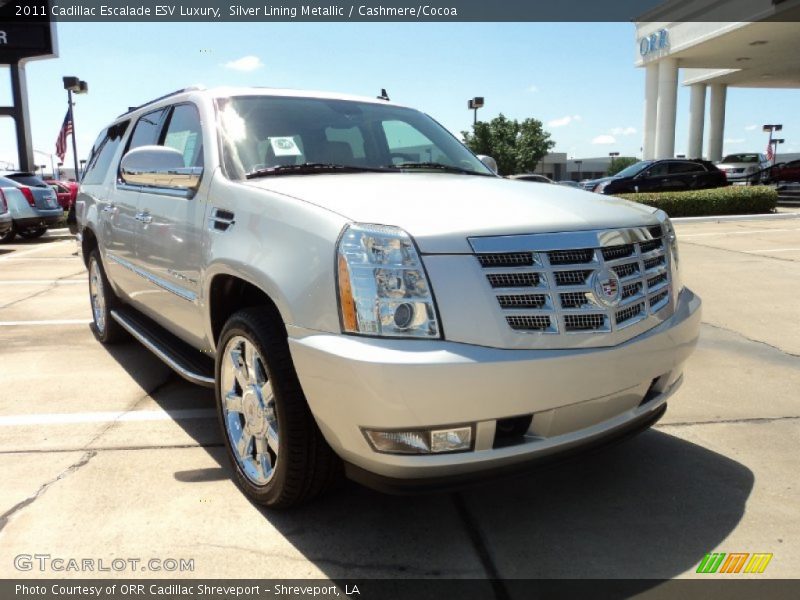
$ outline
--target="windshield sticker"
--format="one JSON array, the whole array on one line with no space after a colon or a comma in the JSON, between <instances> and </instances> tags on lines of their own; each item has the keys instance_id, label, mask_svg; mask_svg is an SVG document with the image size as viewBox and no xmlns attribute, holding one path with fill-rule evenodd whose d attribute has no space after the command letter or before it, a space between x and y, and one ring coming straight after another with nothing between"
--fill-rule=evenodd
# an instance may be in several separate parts
<instances>
[{"instance_id":1,"label":"windshield sticker","mask_svg":"<svg viewBox=\"0 0 800 600\"><path fill-rule=\"evenodd\" d=\"M272 137L270 140L273 152L276 157L281 156L297 156L301 155L301 152L297 145L292 137Z\"/></svg>"}]
</instances>

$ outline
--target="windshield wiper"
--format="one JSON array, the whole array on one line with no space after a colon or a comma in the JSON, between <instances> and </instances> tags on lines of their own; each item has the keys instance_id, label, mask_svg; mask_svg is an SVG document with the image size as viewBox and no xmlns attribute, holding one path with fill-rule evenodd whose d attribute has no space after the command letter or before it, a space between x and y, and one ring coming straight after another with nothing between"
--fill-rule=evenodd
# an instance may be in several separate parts
<instances>
[{"instance_id":1,"label":"windshield wiper","mask_svg":"<svg viewBox=\"0 0 800 600\"><path fill-rule=\"evenodd\" d=\"M397 164L389 165L390 168L403 169L433 169L447 172L483 176L493 176L487 173L481 173L468 169L436 162L407 162Z\"/></svg>"},{"instance_id":2,"label":"windshield wiper","mask_svg":"<svg viewBox=\"0 0 800 600\"><path fill-rule=\"evenodd\" d=\"M371 167L366 167L351 165L346 165L327 163L313 163L309 162L295 165L280 165L269 167L260 168L244 174L247 179L276 175L309 174L328 172L350 173L365 172L387 172L387 169Z\"/></svg>"}]
</instances>

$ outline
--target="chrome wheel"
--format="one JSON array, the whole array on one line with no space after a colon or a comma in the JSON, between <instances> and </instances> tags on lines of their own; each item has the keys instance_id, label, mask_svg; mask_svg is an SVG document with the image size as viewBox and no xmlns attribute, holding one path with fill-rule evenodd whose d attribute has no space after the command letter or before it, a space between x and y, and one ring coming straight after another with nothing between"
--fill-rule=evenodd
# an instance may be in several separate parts
<instances>
[{"instance_id":1,"label":"chrome wheel","mask_svg":"<svg viewBox=\"0 0 800 600\"><path fill-rule=\"evenodd\" d=\"M89 280L90 298L95 326L101 335L105 330L105 318L106 302L101 271L97 260L92 260L90 264Z\"/></svg>"},{"instance_id":2,"label":"chrome wheel","mask_svg":"<svg viewBox=\"0 0 800 600\"><path fill-rule=\"evenodd\" d=\"M220 372L220 392L222 403L223 421L233 454L244 475L254 484L261 486L270 481L274 475L279 453L279 437L274 395L263 360L252 341L242 336L235 336L229 340L224 350Z\"/></svg>"}]
</instances>

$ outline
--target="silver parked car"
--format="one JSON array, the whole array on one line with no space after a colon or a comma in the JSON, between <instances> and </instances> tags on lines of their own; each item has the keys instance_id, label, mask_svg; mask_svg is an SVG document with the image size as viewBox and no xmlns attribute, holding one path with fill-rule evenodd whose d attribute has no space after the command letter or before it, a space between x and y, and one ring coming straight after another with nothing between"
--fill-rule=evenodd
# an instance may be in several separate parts
<instances>
[{"instance_id":1,"label":"silver parked car","mask_svg":"<svg viewBox=\"0 0 800 600\"><path fill-rule=\"evenodd\" d=\"M0 241L12 230L13 222L11 215L9 211L6 196L1 186L0 188Z\"/></svg>"},{"instance_id":2,"label":"silver parked car","mask_svg":"<svg viewBox=\"0 0 800 600\"><path fill-rule=\"evenodd\" d=\"M763 153L740 153L725 156L721 162L717 163L717 168L725 173L729 183L759 183L768 179L769 175L768 170L771 164Z\"/></svg>"},{"instance_id":3,"label":"silver parked car","mask_svg":"<svg viewBox=\"0 0 800 600\"><path fill-rule=\"evenodd\" d=\"M9 172L0 177L0 186L6 199L12 220L12 228L0 235L0 243L9 243L18 235L23 238L30 239L39 237L45 233L48 228L61 220L64 215L63 209L59 206L55 191L37 176L30 173L20 172Z\"/></svg>"},{"instance_id":4,"label":"silver parked car","mask_svg":"<svg viewBox=\"0 0 800 600\"><path fill-rule=\"evenodd\" d=\"M499 177L446 130L422 112L383 100L322 93L250 88L178 91L121 115L100 134L91 152L76 207L80 243L88 272L94 334L102 344L132 335L188 380L214 389L223 439L239 486L253 501L276 508L298 504L327 489L343 473L360 482L383 490L435 488L510 470L603 443L645 429L659 419L682 380L683 366L698 339L701 300L680 282L677 240L667 215L650 207L554 185L523 185Z\"/></svg>"}]
</instances>

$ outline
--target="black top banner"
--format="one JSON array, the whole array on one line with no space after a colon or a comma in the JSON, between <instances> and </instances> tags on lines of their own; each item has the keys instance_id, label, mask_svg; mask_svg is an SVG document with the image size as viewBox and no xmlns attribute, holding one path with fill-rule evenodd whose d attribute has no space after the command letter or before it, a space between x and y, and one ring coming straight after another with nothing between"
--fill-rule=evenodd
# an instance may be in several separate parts
<instances>
[{"instance_id":1,"label":"black top banner","mask_svg":"<svg viewBox=\"0 0 800 600\"><path fill-rule=\"evenodd\" d=\"M206 0L171 3L167 0L62 0L0 0L0 22L9 23L47 18L54 21L113 22L279 22L545 22L696 21L739 22L769 20L776 21L800 21L800 5L794 0L490 0L323 0L316 2L285 0Z\"/></svg>"}]
</instances>

